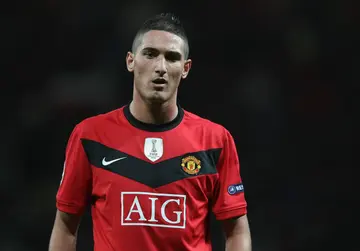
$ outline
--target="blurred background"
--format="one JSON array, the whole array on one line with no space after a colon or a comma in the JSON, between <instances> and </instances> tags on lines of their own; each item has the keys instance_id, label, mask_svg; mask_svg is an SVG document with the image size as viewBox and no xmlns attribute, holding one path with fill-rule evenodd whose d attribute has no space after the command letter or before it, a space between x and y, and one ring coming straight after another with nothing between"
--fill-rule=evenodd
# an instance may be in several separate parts
<instances>
[{"instance_id":1,"label":"blurred background","mask_svg":"<svg viewBox=\"0 0 360 251\"><path fill-rule=\"evenodd\" d=\"M179 100L185 109L224 125L233 135L238 147L249 212L254 251L341 250L360 250L357 240L359 231L350 231L351 223L355 221L355 207L358 197L353 188L354 148L358 143L354 138L355 110L360 100L355 93L359 91L359 37L355 34L359 21L359 1L286 0L198 1L112 1L47 0L43 1L10 1L11 8L3 17L1 38L3 71L1 85L2 138L0 148L1 169L0 178L1 220L0 251L30 251L47 250L55 213L55 196L61 178L65 147L72 128L84 118L115 109L129 102L132 96L132 75L125 69L125 56L140 25L147 17L170 10L180 16L190 39L190 56L193 60L193 67L188 78L181 84ZM92 250L91 219L87 213L80 228L79 250ZM213 221L212 233L215 251L223 250L223 238L217 222Z\"/></svg>"}]
</instances>

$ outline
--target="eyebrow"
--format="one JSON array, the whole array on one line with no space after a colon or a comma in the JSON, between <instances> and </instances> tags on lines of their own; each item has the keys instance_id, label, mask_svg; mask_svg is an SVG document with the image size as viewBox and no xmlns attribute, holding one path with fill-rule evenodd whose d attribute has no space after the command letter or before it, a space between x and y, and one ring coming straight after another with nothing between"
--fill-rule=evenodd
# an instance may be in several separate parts
<instances>
[{"instance_id":1,"label":"eyebrow","mask_svg":"<svg viewBox=\"0 0 360 251\"><path fill-rule=\"evenodd\" d=\"M182 58L182 54L180 52L172 50L168 50L170 51L166 51L166 53L164 54L166 54L177 57ZM159 49L157 49L153 47L146 47L141 50L143 51L155 51L159 52Z\"/></svg>"}]
</instances>

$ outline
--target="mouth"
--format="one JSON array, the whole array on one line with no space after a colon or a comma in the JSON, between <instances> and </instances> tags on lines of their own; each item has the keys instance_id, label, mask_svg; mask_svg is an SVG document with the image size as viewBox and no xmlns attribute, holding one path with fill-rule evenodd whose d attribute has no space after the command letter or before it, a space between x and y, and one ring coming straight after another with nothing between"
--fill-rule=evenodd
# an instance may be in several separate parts
<instances>
[{"instance_id":1,"label":"mouth","mask_svg":"<svg viewBox=\"0 0 360 251\"><path fill-rule=\"evenodd\" d=\"M151 81L155 84L158 85L168 84L166 83L168 82L164 79L162 78L158 78Z\"/></svg>"}]
</instances>

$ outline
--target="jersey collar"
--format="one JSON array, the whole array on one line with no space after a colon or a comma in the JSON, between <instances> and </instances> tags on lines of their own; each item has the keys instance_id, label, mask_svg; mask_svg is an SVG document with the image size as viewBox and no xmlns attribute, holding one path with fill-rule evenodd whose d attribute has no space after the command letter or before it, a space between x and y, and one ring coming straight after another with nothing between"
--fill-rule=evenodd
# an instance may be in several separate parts
<instances>
[{"instance_id":1,"label":"jersey collar","mask_svg":"<svg viewBox=\"0 0 360 251\"><path fill-rule=\"evenodd\" d=\"M170 130L178 126L181 122L184 116L184 110L178 104L178 113L176 117L172 121L162 124L153 124L145 123L136 119L131 113L129 107L129 105L126 105L123 110L125 118L126 118L131 125L137 128L145 131L156 132L161 132Z\"/></svg>"}]
</instances>

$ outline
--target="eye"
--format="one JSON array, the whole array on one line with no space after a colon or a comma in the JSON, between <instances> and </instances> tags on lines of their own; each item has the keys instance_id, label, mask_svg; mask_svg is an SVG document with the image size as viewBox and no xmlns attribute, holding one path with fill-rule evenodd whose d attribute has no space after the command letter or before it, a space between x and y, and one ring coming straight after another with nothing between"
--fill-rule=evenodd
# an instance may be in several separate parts
<instances>
[{"instance_id":1,"label":"eye","mask_svg":"<svg viewBox=\"0 0 360 251\"><path fill-rule=\"evenodd\" d=\"M143 52L143 55L150 59L156 57L156 53L155 52L150 50L147 50Z\"/></svg>"},{"instance_id":2,"label":"eye","mask_svg":"<svg viewBox=\"0 0 360 251\"><path fill-rule=\"evenodd\" d=\"M144 55L148 58L152 58L153 57L153 53L151 52L144 52L143 55Z\"/></svg>"},{"instance_id":3,"label":"eye","mask_svg":"<svg viewBox=\"0 0 360 251\"><path fill-rule=\"evenodd\" d=\"M169 61L173 62L181 60L181 54L176 52L170 52L166 54L166 59Z\"/></svg>"}]
</instances>

